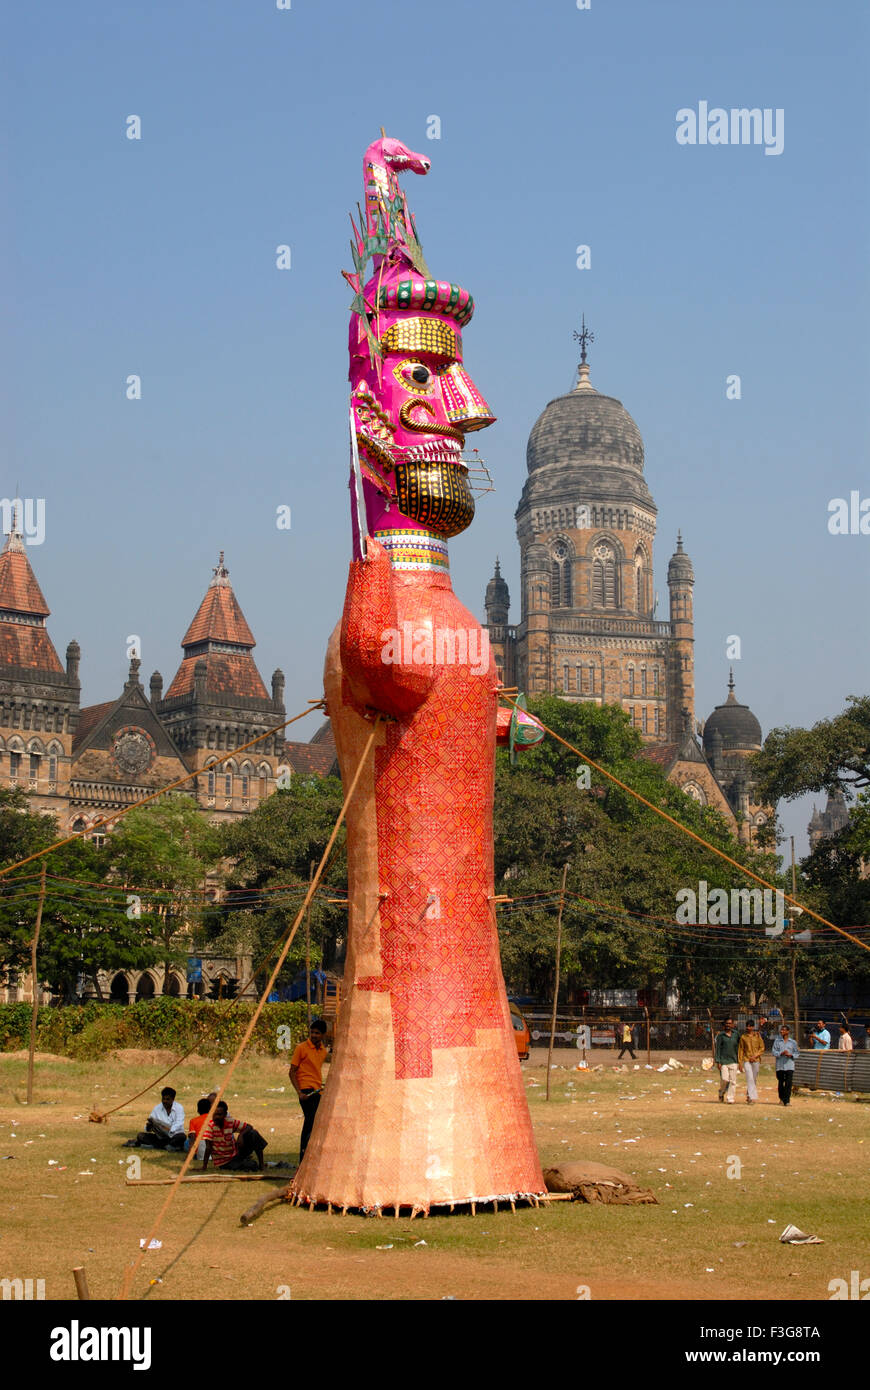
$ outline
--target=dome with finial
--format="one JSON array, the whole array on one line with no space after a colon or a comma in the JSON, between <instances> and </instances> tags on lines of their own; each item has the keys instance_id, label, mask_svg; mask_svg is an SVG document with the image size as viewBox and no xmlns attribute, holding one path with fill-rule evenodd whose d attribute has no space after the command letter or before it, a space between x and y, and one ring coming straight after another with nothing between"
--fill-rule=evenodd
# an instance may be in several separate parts
<instances>
[{"instance_id":1,"label":"dome with finial","mask_svg":"<svg viewBox=\"0 0 870 1390\"><path fill-rule=\"evenodd\" d=\"M494 575L487 584L485 599L485 607L488 615L493 613L492 622L507 622L507 617L510 605L510 598L508 586L501 574L499 557L496 557ZM504 617L495 616L503 611Z\"/></svg>"},{"instance_id":2,"label":"dome with finial","mask_svg":"<svg viewBox=\"0 0 870 1390\"><path fill-rule=\"evenodd\" d=\"M668 585L694 581L694 573L691 560L684 550L681 532L678 532L676 549L669 562L668 571Z\"/></svg>"},{"instance_id":3,"label":"dome with finial","mask_svg":"<svg viewBox=\"0 0 870 1390\"><path fill-rule=\"evenodd\" d=\"M643 476L644 452L642 437L636 424L619 399L601 393L591 385L583 335L574 335L581 339L583 349L577 383L572 391L550 401L533 426L527 445L528 488L548 490L552 484L560 488L567 482L591 500L617 493L627 501L636 501L654 510L654 504Z\"/></svg>"},{"instance_id":4,"label":"dome with finial","mask_svg":"<svg viewBox=\"0 0 870 1390\"><path fill-rule=\"evenodd\" d=\"M741 704L736 699L732 667L729 674L728 696L724 704L717 706L704 725L703 739L704 751L708 757L712 756L714 745L714 737L717 733L721 738L721 746L725 753L759 751L763 741L760 723L747 705Z\"/></svg>"}]
</instances>

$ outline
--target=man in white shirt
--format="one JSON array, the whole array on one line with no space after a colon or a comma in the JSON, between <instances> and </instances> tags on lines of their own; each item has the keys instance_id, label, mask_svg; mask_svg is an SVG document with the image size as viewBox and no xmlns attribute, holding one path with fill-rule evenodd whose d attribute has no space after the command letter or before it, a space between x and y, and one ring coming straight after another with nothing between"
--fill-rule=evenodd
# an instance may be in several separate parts
<instances>
[{"instance_id":1,"label":"man in white shirt","mask_svg":"<svg viewBox=\"0 0 870 1390\"><path fill-rule=\"evenodd\" d=\"M853 1040L848 1025L840 1024L840 1035L838 1045L838 1050L843 1051L853 1051Z\"/></svg>"},{"instance_id":2,"label":"man in white shirt","mask_svg":"<svg viewBox=\"0 0 870 1390\"><path fill-rule=\"evenodd\" d=\"M183 1150L185 1145L185 1117L183 1108L176 1100L176 1092L173 1088L167 1087L161 1091L161 1103L154 1107L146 1122L145 1130L137 1136L136 1145L164 1149Z\"/></svg>"}]
</instances>

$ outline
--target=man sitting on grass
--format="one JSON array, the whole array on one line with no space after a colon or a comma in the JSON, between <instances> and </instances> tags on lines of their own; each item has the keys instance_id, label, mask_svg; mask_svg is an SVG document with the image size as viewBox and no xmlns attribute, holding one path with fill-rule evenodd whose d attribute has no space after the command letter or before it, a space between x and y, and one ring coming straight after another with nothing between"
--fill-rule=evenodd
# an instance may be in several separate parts
<instances>
[{"instance_id":1,"label":"man sitting on grass","mask_svg":"<svg viewBox=\"0 0 870 1390\"><path fill-rule=\"evenodd\" d=\"M261 1173L264 1169L263 1152L268 1142L248 1123L229 1117L227 1103L221 1100L217 1105L210 1125L200 1131L205 1142L205 1154L201 1171L206 1171L210 1158L214 1159L215 1168L223 1172L252 1170L251 1155L256 1155L256 1165Z\"/></svg>"},{"instance_id":2,"label":"man sitting on grass","mask_svg":"<svg viewBox=\"0 0 870 1390\"><path fill-rule=\"evenodd\" d=\"M133 1146L152 1147L162 1149L183 1150L185 1146L185 1119L183 1107L176 1100L176 1090L166 1086L161 1093L161 1103L154 1107L146 1122L145 1130L139 1133Z\"/></svg>"}]
</instances>

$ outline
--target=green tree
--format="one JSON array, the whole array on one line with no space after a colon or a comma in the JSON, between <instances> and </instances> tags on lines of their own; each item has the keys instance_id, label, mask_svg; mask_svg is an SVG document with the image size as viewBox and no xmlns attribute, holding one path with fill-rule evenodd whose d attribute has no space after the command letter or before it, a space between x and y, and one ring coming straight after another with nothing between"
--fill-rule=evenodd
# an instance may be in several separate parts
<instances>
[{"instance_id":1,"label":"green tree","mask_svg":"<svg viewBox=\"0 0 870 1390\"><path fill-rule=\"evenodd\" d=\"M204 908L203 891L207 876L216 872L220 856L220 831L203 816L192 797L174 794L127 812L106 844L107 869L113 884L126 887L128 898L125 911L133 921L138 918L143 936L164 968L164 989L173 966L184 962L189 941L200 925Z\"/></svg>"},{"instance_id":2,"label":"green tree","mask_svg":"<svg viewBox=\"0 0 870 1390\"><path fill-rule=\"evenodd\" d=\"M81 838L55 850L46 858L46 890L37 960L39 979L66 1003L76 1000L79 976L87 976L100 998L98 971L146 967L156 959L139 922L127 918L125 895L104 888L107 854ZM36 861L0 879L0 960L7 980L30 969L30 950L38 902L41 861ZM54 817L32 811L21 789L0 789L0 861L7 866L55 842L60 836Z\"/></svg>"},{"instance_id":3,"label":"green tree","mask_svg":"<svg viewBox=\"0 0 870 1390\"><path fill-rule=\"evenodd\" d=\"M338 778L294 777L289 785L259 804L251 815L221 829L221 850L230 863L223 902L208 914L206 929L211 948L227 952L246 951L260 962L283 937L296 917L307 888L311 864L319 862L341 809L344 794ZM345 830L342 825L310 912L311 965L333 964L346 934L347 913L345 905L328 903L327 898L346 896ZM287 984L305 963L305 933L300 927L278 982Z\"/></svg>"},{"instance_id":4,"label":"green tree","mask_svg":"<svg viewBox=\"0 0 870 1390\"><path fill-rule=\"evenodd\" d=\"M870 796L865 789L870 785L870 697L849 696L845 710L832 718L820 720L809 729L785 727L772 730L752 765L763 798L792 800L809 792L842 790L847 797L856 797L848 825L836 835L822 839L800 865L802 892L806 903L840 928L863 927L870 923ZM806 919L813 936L811 948L797 947L797 977L801 991L844 977L854 986L870 981L870 953Z\"/></svg>"},{"instance_id":5,"label":"green tree","mask_svg":"<svg viewBox=\"0 0 870 1390\"><path fill-rule=\"evenodd\" d=\"M791 800L808 792L827 790L859 791L870 785L870 696L849 696L846 710L833 718L819 721L809 729L786 727L772 729L752 765L761 799L772 804L781 799Z\"/></svg>"},{"instance_id":6,"label":"green tree","mask_svg":"<svg viewBox=\"0 0 870 1390\"><path fill-rule=\"evenodd\" d=\"M781 954L757 929L736 934L674 924L677 889L706 881L710 887L747 887L747 878L598 773L550 737L520 754L517 766L511 769L506 753L498 753L495 808L496 893L526 900L500 910L502 956L506 976L513 986L544 995L552 986L555 920L562 865L569 863L566 891L588 900L568 899L563 918L563 968L568 992L581 986L642 987L655 980L662 989L672 978L693 1003L717 1002L723 992L745 988L747 978L760 993L775 983ZM618 707L573 703L546 696L530 706L547 726L689 829L770 880L778 869L773 856L737 845L724 818L711 808L698 805L667 780L659 764L644 755L641 736Z\"/></svg>"}]
</instances>

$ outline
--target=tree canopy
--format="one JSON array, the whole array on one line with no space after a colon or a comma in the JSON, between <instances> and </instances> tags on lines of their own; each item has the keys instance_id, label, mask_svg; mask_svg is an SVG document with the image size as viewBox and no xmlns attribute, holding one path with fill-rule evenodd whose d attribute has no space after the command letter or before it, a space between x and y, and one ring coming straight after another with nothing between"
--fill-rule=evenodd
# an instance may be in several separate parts
<instances>
[{"instance_id":1,"label":"tree canopy","mask_svg":"<svg viewBox=\"0 0 870 1390\"><path fill-rule=\"evenodd\" d=\"M761 799L772 804L782 799L791 800L808 792L827 790L859 791L870 786L870 696L849 696L846 710L832 718L820 720L809 729L787 727L775 728L768 734L761 751L753 760L753 769Z\"/></svg>"},{"instance_id":2,"label":"tree canopy","mask_svg":"<svg viewBox=\"0 0 870 1390\"><path fill-rule=\"evenodd\" d=\"M38 975L65 1003L75 1000L81 975L97 988L97 971L142 968L155 962L159 955L148 941L141 923L127 916L126 894L105 891L109 855L106 847L100 848L81 838L54 851L46 859L46 889L38 952ZM34 861L0 880L0 963L7 980L30 970L30 949L38 904L41 861ZM0 866L7 866L55 842L60 836L54 817L29 810L27 796L19 789L0 789Z\"/></svg>"},{"instance_id":3,"label":"tree canopy","mask_svg":"<svg viewBox=\"0 0 870 1390\"><path fill-rule=\"evenodd\" d=\"M676 892L681 887L744 888L752 881L592 769L587 782L578 758L550 737L522 752L514 769L503 752L498 754L495 807L496 892L517 900L499 911L504 972L512 988L546 996L552 988L557 900L563 865L568 863L563 931L563 970L568 994L582 987L657 987L660 997L673 979L694 1003L714 1002L728 991L764 993L776 987L781 954L760 929L748 928L738 940L734 930L675 926ZM661 766L643 755L642 739L622 709L545 697L529 704L546 725L679 822L767 879L777 881L775 856L737 845L722 815L696 803L667 780Z\"/></svg>"},{"instance_id":4,"label":"tree canopy","mask_svg":"<svg viewBox=\"0 0 870 1390\"><path fill-rule=\"evenodd\" d=\"M248 816L221 829L221 852L229 864L223 900L207 917L206 932L211 949L227 952L250 952L256 962L263 960L291 926L303 901L312 863L319 863L344 801L341 782L336 778L311 777L297 777L264 801ZM347 911L342 902L329 904L328 897L345 898L347 878L344 830L342 826L310 913L311 967L334 964L346 933ZM305 963L305 933L300 928L278 981L287 984Z\"/></svg>"}]
</instances>

